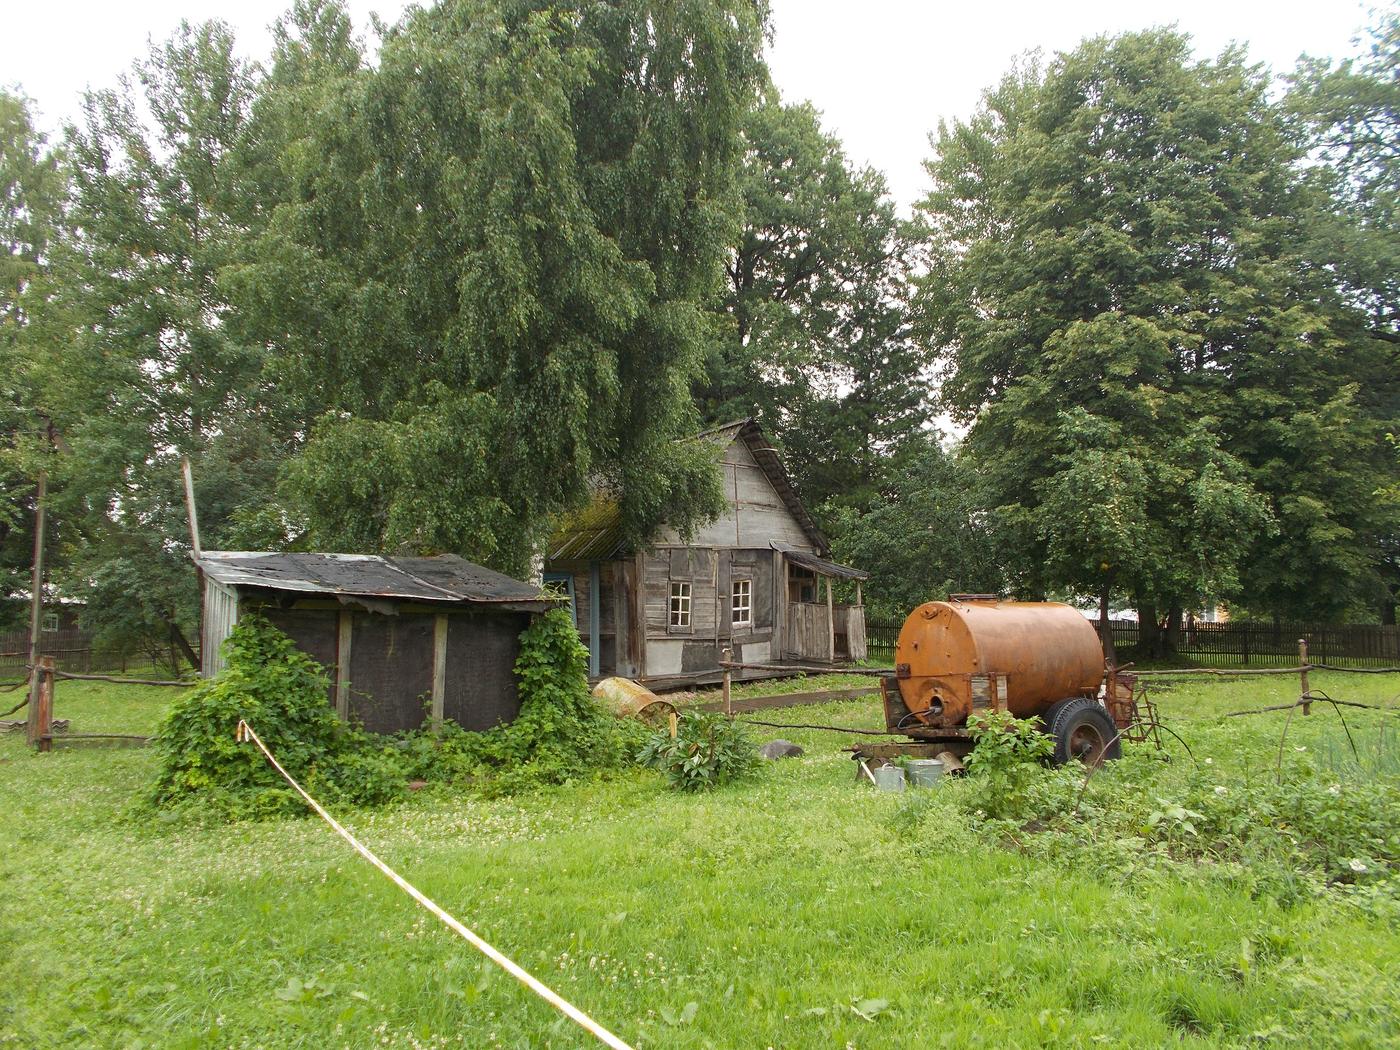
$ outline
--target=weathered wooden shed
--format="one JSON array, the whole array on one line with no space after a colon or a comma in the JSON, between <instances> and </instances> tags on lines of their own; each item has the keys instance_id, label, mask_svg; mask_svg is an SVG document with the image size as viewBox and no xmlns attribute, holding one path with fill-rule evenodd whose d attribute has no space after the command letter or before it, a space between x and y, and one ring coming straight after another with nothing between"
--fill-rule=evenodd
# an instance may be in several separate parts
<instances>
[{"instance_id":1,"label":"weathered wooden shed","mask_svg":"<svg viewBox=\"0 0 1400 1050\"><path fill-rule=\"evenodd\" d=\"M615 674L636 678L659 688L719 680L721 651L729 647L735 660L748 663L822 666L866 657L866 640L861 585L868 573L829 561L829 544L799 499L778 454L754 420L742 420L704 432L697 438L719 445L727 509L688 541L667 527L643 550L626 545L616 504L600 493L584 511L566 520L549 541L543 579L568 595L581 637L590 650L590 674L595 677ZM833 582L854 582L854 603L835 602ZM738 677L760 677L769 672L748 669Z\"/></svg>"},{"instance_id":2,"label":"weathered wooden shed","mask_svg":"<svg viewBox=\"0 0 1400 1050\"><path fill-rule=\"evenodd\" d=\"M332 674L328 700L343 718L359 721L370 731L386 733L419 728L427 718L448 719L471 731L514 720L520 710L514 671L520 635L533 615L555 604L535 587L454 556L387 558L367 555L203 551L195 560L203 576L202 674L213 675L223 666L220 646L240 617L254 612L264 616Z\"/></svg>"}]
</instances>

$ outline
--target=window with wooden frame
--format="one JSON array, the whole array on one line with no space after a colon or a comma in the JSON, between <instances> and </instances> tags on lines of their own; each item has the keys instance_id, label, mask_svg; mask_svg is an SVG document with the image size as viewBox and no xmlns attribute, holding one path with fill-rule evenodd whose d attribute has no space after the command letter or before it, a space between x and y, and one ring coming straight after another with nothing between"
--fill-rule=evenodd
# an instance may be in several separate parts
<instances>
[{"instance_id":1,"label":"window with wooden frame","mask_svg":"<svg viewBox=\"0 0 1400 1050\"><path fill-rule=\"evenodd\" d=\"M737 578L732 581L731 596L731 624L735 627L748 627L752 625L752 580L744 578Z\"/></svg>"},{"instance_id":2,"label":"window with wooden frame","mask_svg":"<svg viewBox=\"0 0 1400 1050\"><path fill-rule=\"evenodd\" d=\"M692 594L690 582L682 581L671 581L670 586L669 609L669 617L668 624L671 629L688 630L691 626L691 604Z\"/></svg>"}]
</instances>

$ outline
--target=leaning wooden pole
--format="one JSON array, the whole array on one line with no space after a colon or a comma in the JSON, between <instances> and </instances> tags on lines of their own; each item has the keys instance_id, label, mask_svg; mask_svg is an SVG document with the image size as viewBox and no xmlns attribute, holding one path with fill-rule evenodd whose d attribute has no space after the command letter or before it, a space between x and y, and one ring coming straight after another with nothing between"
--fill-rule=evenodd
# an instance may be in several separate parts
<instances>
[{"instance_id":1,"label":"leaning wooden pole","mask_svg":"<svg viewBox=\"0 0 1400 1050\"><path fill-rule=\"evenodd\" d=\"M42 614L42 591L44 575L44 561L47 479L46 471L41 470L37 482L35 512L29 651L30 681L30 698L27 711L26 734L28 745L36 746L41 735L39 702L43 676L40 669Z\"/></svg>"},{"instance_id":2,"label":"leaning wooden pole","mask_svg":"<svg viewBox=\"0 0 1400 1050\"><path fill-rule=\"evenodd\" d=\"M191 462L188 457L184 457L182 463L182 472L192 553L196 564L197 606L198 612L197 627L201 644L199 654L199 660L194 667L195 672L202 675L205 664L204 618L204 596L205 584L202 567L198 564L202 554ZM177 676L180 672L172 653L172 665ZM176 627L172 619L172 636Z\"/></svg>"}]
</instances>

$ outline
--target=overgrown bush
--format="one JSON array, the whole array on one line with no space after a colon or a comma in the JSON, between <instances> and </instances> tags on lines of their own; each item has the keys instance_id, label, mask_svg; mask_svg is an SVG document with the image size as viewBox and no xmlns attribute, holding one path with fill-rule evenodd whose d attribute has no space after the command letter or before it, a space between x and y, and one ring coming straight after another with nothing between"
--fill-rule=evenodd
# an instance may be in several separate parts
<instances>
[{"instance_id":1,"label":"overgrown bush","mask_svg":"<svg viewBox=\"0 0 1400 1050\"><path fill-rule=\"evenodd\" d=\"M667 728L652 733L636 758L640 764L659 770L673 789L684 791L698 791L729 783L747 776L755 770L759 761L757 750L742 724L718 714L686 710L679 717L677 735L673 740Z\"/></svg>"},{"instance_id":2,"label":"overgrown bush","mask_svg":"<svg viewBox=\"0 0 1400 1050\"><path fill-rule=\"evenodd\" d=\"M301 812L306 806L253 745L235 742L235 729L240 718L249 723L291 775L323 802L375 806L403 796L409 780L464 786L495 795L626 768L647 732L637 723L616 719L589 695L586 652L567 613L557 609L535 619L523 634L517 664L521 709L518 719L485 732L468 732L450 723L384 739L340 722L328 703L329 683L324 670L267 621L256 616L242 619L224 644L225 670L175 702L157 733L158 775L149 797L158 806L197 804L231 819Z\"/></svg>"},{"instance_id":3,"label":"overgrown bush","mask_svg":"<svg viewBox=\"0 0 1400 1050\"><path fill-rule=\"evenodd\" d=\"M506 793L537 785L561 783L583 777L597 776L626 767L647 731L637 722L615 718L590 694L587 676L588 655L567 612L559 608L536 618L521 636L520 654L515 665L521 702L519 717L485 732L468 732L449 724L436 734L411 734L406 751L414 757L413 774L427 781L470 778L489 793Z\"/></svg>"},{"instance_id":4,"label":"overgrown bush","mask_svg":"<svg viewBox=\"0 0 1400 1050\"><path fill-rule=\"evenodd\" d=\"M1062 770L1046 767L1054 751L1054 744L1035 719L1019 719L1005 712L992 712L969 719L968 727L976 745L965 761L966 768L978 784L978 812L987 818L1029 820L1045 816L1060 806L1068 779Z\"/></svg>"},{"instance_id":5,"label":"overgrown bush","mask_svg":"<svg viewBox=\"0 0 1400 1050\"><path fill-rule=\"evenodd\" d=\"M1370 768L1344 777L1305 748L1296 748L1278 775L1271 767L1246 776L1224 774L1204 756L1198 765L1182 754L1172 763L1146 746L1129 746L1121 760L1107 763L1092 774L1075 762L1060 768L1043 765L1046 741L1030 723L993 715L971 727L978 745L967 761L970 777L908 801L894 818L897 828L945 851L991 840L1033 856L1115 878L1165 871L1193 879L1224 879L1243 891L1288 904L1324 893L1336 893L1370 912L1400 922L1400 777ZM1219 731L1218 743L1235 740L1233 726Z\"/></svg>"},{"instance_id":6,"label":"overgrown bush","mask_svg":"<svg viewBox=\"0 0 1400 1050\"><path fill-rule=\"evenodd\" d=\"M404 781L402 759L382 743L340 722L327 702L329 685L324 670L263 618L252 616L241 619L224 644L225 670L174 702L154 737L159 769L149 799L161 807L196 801L229 818L272 815L306 808L303 802L269 764L259 750L234 738L238 722L245 719L288 771L317 796L329 802L377 804L399 795Z\"/></svg>"}]
</instances>

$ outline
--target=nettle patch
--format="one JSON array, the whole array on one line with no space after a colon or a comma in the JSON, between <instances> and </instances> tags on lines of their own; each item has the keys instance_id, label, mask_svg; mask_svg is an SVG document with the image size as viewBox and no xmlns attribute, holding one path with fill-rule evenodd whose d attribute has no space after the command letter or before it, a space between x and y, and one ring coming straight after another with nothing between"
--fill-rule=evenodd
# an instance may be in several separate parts
<instances>
[{"instance_id":1,"label":"nettle patch","mask_svg":"<svg viewBox=\"0 0 1400 1050\"><path fill-rule=\"evenodd\" d=\"M566 613L556 610L537 617L522 635L517 665L521 709L518 719L485 732L468 732L452 724L391 737L374 736L340 721L326 702L329 684L324 670L267 621L255 616L241 620L225 643L226 669L174 703L155 736L159 768L147 801L161 808L190 808L234 820L303 812L306 806L255 748L234 740L239 719L250 723L286 769L314 795L328 804L376 806L404 797L409 781L461 785L486 794L503 794L535 786L603 775L628 767L645 733L637 724L612 718L589 694L586 673L587 655Z\"/></svg>"},{"instance_id":2,"label":"nettle patch","mask_svg":"<svg viewBox=\"0 0 1400 1050\"><path fill-rule=\"evenodd\" d=\"M970 775L961 782L908 798L895 818L900 830L937 840L938 848L970 848L991 839L1013 850L1058 863L1071 863L1115 878L1168 870L1191 877L1220 878L1285 904L1330 892L1400 922L1400 779L1390 773L1353 769L1347 774L1304 747L1287 749L1288 760L1273 768L1273 755L1259 750L1257 772L1227 775L1204 754L1198 766L1182 755L1174 762L1144 746L1127 748L1122 760L1108 763L1089 776L1081 766L1046 766L1044 740L1034 723L1002 715L987 719L971 727L978 744L967 763ZM950 835L947 821L964 821L968 835Z\"/></svg>"},{"instance_id":3,"label":"nettle patch","mask_svg":"<svg viewBox=\"0 0 1400 1050\"><path fill-rule=\"evenodd\" d=\"M697 711L686 711L679 718L676 737L672 737L668 729L661 729L653 733L638 754L638 763L661 772L669 786L679 791L698 791L738 781L753 774L759 763L758 752L745 727L740 723L722 715Z\"/></svg>"}]
</instances>

